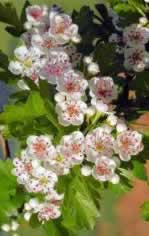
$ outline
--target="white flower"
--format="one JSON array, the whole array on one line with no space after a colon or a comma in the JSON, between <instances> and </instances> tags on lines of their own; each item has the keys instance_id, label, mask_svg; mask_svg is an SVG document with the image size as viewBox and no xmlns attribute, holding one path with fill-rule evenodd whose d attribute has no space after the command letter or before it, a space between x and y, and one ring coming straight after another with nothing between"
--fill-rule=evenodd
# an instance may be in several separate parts
<instances>
[{"instance_id":1,"label":"white flower","mask_svg":"<svg viewBox=\"0 0 149 236\"><path fill-rule=\"evenodd\" d=\"M55 173L40 166L40 167L37 168L33 170L32 175L32 179L31 177L30 181L26 187L29 192L42 193L46 194L47 193L49 192L51 188L53 188L56 183L58 179L56 174Z\"/></svg>"},{"instance_id":2,"label":"white flower","mask_svg":"<svg viewBox=\"0 0 149 236\"><path fill-rule=\"evenodd\" d=\"M47 59L45 60L44 61L43 66L40 72L40 78L42 79L46 79L49 83L54 84L56 84L56 81L61 79L65 71L71 68L71 64L70 64L68 55L62 50L60 49L51 50L49 51L49 55Z\"/></svg>"},{"instance_id":3,"label":"white flower","mask_svg":"<svg viewBox=\"0 0 149 236\"><path fill-rule=\"evenodd\" d=\"M92 174L94 178L98 180L103 182L105 181L109 181L115 183L117 183L119 179L117 175L116 173L115 175L116 164L114 160L110 159L111 158L104 156L102 156L98 158L95 164L95 168L94 166ZM117 178L117 182L116 180Z\"/></svg>"},{"instance_id":4,"label":"white flower","mask_svg":"<svg viewBox=\"0 0 149 236\"><path fill-rule=\"evenodd\" d=\"M115 142L114 149L115 147L115 152L119 154L120 159L123 161L129 161L131 158L131 156L136 155L143 150L144 146L143 148L142 139L142 135L135 131L128 130L121 133L117 136L117 140Z\"/></svg>"},{"instance_id":5,"label":"white flower","mask_svg":"<svg viewBox=\"0 0 149 236\"><path fill-rule=\"evenodd\" d=\"M67 162L72 166L74 165L81 164L84 158L84 135L79 131L75 131L69 135L63 136L58 147L59 152L61 155L65 160Z\"/></svg>"},{"instance_id":6,"label":"white flower","mask_svg":"<svg viewBox=\"0 0 149 236\"><path fill-rule=\"evenodd\" d=\"M114 137L113 139L112 135L103 128L102 127L98 127L86 135L85 142L85 149L88 161L95 162L97 158L97 157L105 155L111 157L113 153Z\"/></svg>"},{"instance_id":7,"label":"white flower","mask_svg":"<svg viewBox=\"0 0 149 236\"><path fill-rule=\"evenodd\" d=\"M88 69L88 71L91 75L95 75L99 73L100 71L98 64L94 62L91 62L88 66L87 71Z\"/></svg>"},{"instance_id":8,"label":"white flower","mask_svg":"<svg viewBox=\"0 0 149 236\"><path fill-rule=\"evenodd\" d=\"M136 24L133 24L125 28L123 35L124 39L124 43L125 42L127 46L133 47L137 47L147 43L149 40L149 29Z\"/></svg>"},{"instance_id":9,"label":"white flower","mask_svg":"<svg viewBox=\"0 0 149 236\"><path fill-rule=\"evenodd\" d=\"M32 135L33 136L29 136L27 140L27 146L28 144L27 151L28 155L30 155L30 156L40 160L42 161L46 161L55 151L55 150L54 146L53 146L51 141L52 137L47 135L36 136Z\"/></svg>"},{"instance_id":10,"label":"white flower","mask_svg":"<svg viewBox=\"0 0 149 236\"><path fill-rule=\"evenodd\" d=\"M75 38L73 37L78 37L78 27L77 25L72 23L72 20L70 16L65 14L52 14L50 18L50 26L49 33L53 34L54 35L56 39L59 44L64 44L68 42L73 39Z\"/></svg>"},{"instance_id":11,"label":"white flower","mask_svg":"<svg viewBox=\"0 0 149 236\"><path fill-rule=\"evenodd\" d=\"M82 167L81 170L81 174L84 176L90 176L92 173L92 168L89 166L86 165Z\"/></svg>"},{"instance_id":12,"label":"white flower","mask_svg":"<svg viewBox=\"0 0 149 236\"><path fill-rule=\"evenodd\" d=\"M75 70L68 70L68 71L64 73L63 77L61 79L57 80L57 85L56 89L60 92L64 92L67 95L75 99L81 99L79 98L85 95L85 91L88 85L88 84L87 80L85 80L82 74L74 71Z\"/></svg>"},{"instance_id":13,"label":"white flower","mask_svg":"<svg viewBox=\"0 0 149 236\"><path fill-rule=\"evenodd\" d=\"M142 45L141 47L129 48L125 49L125 55L124 53L125 58L124 65L127 70L133 70L137 72L140 72L144 70L144 69L149 67L149 54Z\"/></svg>"},{"instance_id":14,"label":"white flower","mask_svg":"<svg viewBox=\"0 0 149 236\"><path fill-rule=\"evenodd\" d=\"M21 46L17 48L16 48L14 52L16 59L10 62L8 68L13 74L17 75L21 75L24 77L28 77L33 80L35 81L38 80L38 76L37 75L39 71L40 67L42 67L42 65L40 59L40 58L43 54L43 53L40 49L36 47L32 47L28 48L25 46Z\"/></svg>"},{"instance_id":15,"label":"white flower","mask_svg":"<svg viewBox=\"0 0 149 236\"><path fill-rule=\"evenodd\" d=\"M87 105L83 101L77 100L67 100L57 104L56 107L56 112L58 115L58 119L60 124L64 126L75 125L77 126L82 124L84 120L84 116L87 110Z\"/></svg>"},{"instance_id":16,"label":"white flower","mask_svg":"<svg viewBox=\"0 0 149 236\"><path fill-rule=\"evenodd\" d=\"M108 104L110 103L117 98L118 93L117 92L117 87L114 83L112 78L110 77L93 77L95 78L91 79L89 84L90 90L90 94L92 98L96 98L97 100L101 101L106 104Z\"/></svg>"},{"instance_id":17,"label":"white flower","mask_svg":"<svg viewBox=\"0 0 149 236\"><path fill-rule=\"evenodd\" d=\"M31 173L32 173L33 168L32 163L30 158L27 154L26 151L22 151L21 155L21 159L18 158L14 158L13 161L13 165L16 167L12 170L12 174L16 176L17 176L17 180L19 184L21 184L25 185L29 181Z\"/></svg>"},{"instance_id":18,"label":"white flower","mask_svg":"<svg viewBox=\"0 0 149 236\"><path fill-rule=\"evenodd\" d=\"M38 218L40 222L41 221L43 224L45 221L49 221L50 220L59 218L61 215L60 207L55 204L52 204L47 203L43 204L43 205L38 214Z\"/></svg>"},{"instance_id":19,"label":"white flower","mask_svg":"<svg viewBox=\"0 0 149 236\"><path fill-rule=\"evenodd\" d=\"M34 46L38 47L46 53L48 53L48 49L49 50L57 46L57 43L55 37L47 32L43 33L38 34L40 33L33 34L31 38L31 42L32 46Z\"/></svg>"},{"instance_id":20,"label":"white flower","mask_svg":"<svg viewBox=\"0 0 149 236\"><path fill-rule=\"evenodd\" d=\"M34 5L35 6L30 6L26 8L26 16L28 21L32 24L36 26L42 24L42 23L47 21L48 17L48 10L46 6L42 6Z\"/></svg>"}]
</instances>

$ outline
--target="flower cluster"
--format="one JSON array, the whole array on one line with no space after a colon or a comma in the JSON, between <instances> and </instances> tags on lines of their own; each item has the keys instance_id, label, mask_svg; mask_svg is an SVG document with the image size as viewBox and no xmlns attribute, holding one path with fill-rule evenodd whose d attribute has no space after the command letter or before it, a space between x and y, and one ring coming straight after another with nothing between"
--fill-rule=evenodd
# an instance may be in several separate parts
<instances>
[{"instance_id":1,"label":"flower cluster","mask_svg":"<svg viewBox=\"0 0 149 236\"><path fill-rule=\"evenodd\" d=\"M37 213L39 221L43 222L47 220L58 218L61 214L60 208L60 204L63 198L63 194L58 194L54 188L58 180L58 176L69 174L71 169L76 165L81 165L82 174L86 176L91 175L96 179L100 181L109 181L113 183L119 183L119 177L117 170L120 165L120 161L129 161L133 155L136 155L143 150L142 135L135 131L129 130L125 124L114 115L110 115L107 119L105 124L92 130L85 136L79 131L75 131L68 135L63 136L58 146L53 146L51 136L44 135L38 136L29 136L27 140L27 148L21 152L21 158L15 158L13 161L15 167L12 171L13 174L17 176L18 183L24 186L28 192L36 194L39 193L43 195L43 199L42 201L37 198L31 199L24 207L24 219L29 220L32 214ZM112 134L116 126L116 136Z\"/></svg>"},{"instance_id":2,"label":"flower cluster","mask_svg":"<svg viewBox=\"0 0 149 236\"><path fill-rule=\"evenodd\" d=\"M123 39L125 44L124 55L125 58L124 65L127 70L133 70L137 72L143 71L144 69L149 68L149 54L146 50L145 45L149 40L149 29L139 24L133 24L128 27L125 28L123 34Z\"/></svg>"},{"instance_id":3,"label":"flower cluster","mask_svg":"<svg viewBox=\"0 0 149 236\"><path fill-rule=\"evenodd\" d=\"M118 97L118 89L111 76L101 76L98 64L94 62L92 56L87 56L82 59L82 54L78 52L75 43L79 43L81 39L78 33L78 26L72 22L71 17L61 12L60 8L54 7L38 6L34 6L29 6L26 10L26 16L27 20L25 24L26 31L21 37L23 44L14 50L14 58L9 65L9 70L16 75L20 75L24 79L19 81L18 86L26 90L31 89L25 84L25 79L32 79L38 87L40 80L46 80L48 84L52 84L54 91L54 98L56 102L55 111L58 116L58 121L63 127L71 126L81 126L79 131L77 130L61 137L59 143L55 142L54 137L47 134L37 136L33 134L27 138L27 147L20 153L20 157L13 160L14 168L12 172L17 178L18 183L24 186L25 190L31 194L31 199L25 203L23 211L25 220L29 221L33 213L37 215L39 221L43 223L61 216L61 204L65 195L58 193L56 189L58 181L61 176L70 174L73 167L79 164L82 175L86 176L90 175L98 181L104 182L109 181L115 184L119 182L120 176L119 166L125 162L130 161L131 157L136 155L143 150L142 135L135 131L129 129L123 120L114 115L114 107L113 103ZM125 41L125 65L127 69L138 71L148 67L148 63L144 45L149 41L148 32L144 27L133 25L125 29L123 36L123 41ZM134 54L140 50L143 50L141 56ZM113 12L109 13L114 21ZM80 63L83 68L81 72L79 67ZM113 40L119 40L121 44L121 38L117 38Z\"/></svg>"},{"instance_id":4,"label":"flower cluster","mask_svg":"<svg viewBox=\"0 0 149 236\"><path fill-rule=\"evenodd\" d=\"M26 9L27 21L25 24L27 31L22 35L23 45L14 50L15 59L9 63L9 70L16 75L22 75L22 77L28 77L38 85L39 79L48 81L48 83L55 85L56 93L55 97L56 103L56 112L58 116L59 123L64 126L75 125L77 126L83 123L85 114L87 114L90 109L103 113L111 111L113 108L111 105L112 101L117 98L117 88L113 82L112 78L99 76L93 78L88 82L82 73L77 70L77 65L81 58L81 54L77 53L75 45L72 44L72 42L78 43L80 41L80 37L78 33L78 26L72 23L72 19L67 15L62 13L56 8L49 9L45 6L41 7L37 6L31 6ZM86 57L84 60L85 68L87 64L87 70L90 75L94 76L100 73L98 64L95 63L91 57ZM85 100L87 87L90 91L91 102L86 103ZM18 86L24 89L29 89L21 79L18 84Z\"/></svg>"}]
</instances>

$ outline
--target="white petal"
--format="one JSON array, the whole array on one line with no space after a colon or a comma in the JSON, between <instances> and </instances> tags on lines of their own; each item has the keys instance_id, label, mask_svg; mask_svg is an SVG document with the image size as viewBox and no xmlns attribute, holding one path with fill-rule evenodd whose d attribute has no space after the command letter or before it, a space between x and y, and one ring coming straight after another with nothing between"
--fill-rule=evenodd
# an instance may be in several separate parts
<instances>
[{"instance_id":1,"label":"white petal","mask_svg":"<svg viewBox=\"0 0 149 236\"><path fill-rule=\"evenodd\" d=\"M110 179L110 182L114 184L118 184L120 180L119 176L116 174Z\"/></svg>"},{"instance_id":2,"label":"white petal","mask_svg":"<svg viewBox=\"0 0 149 236\"><path fill-rule=\"evenodd\" d=\"M24 215L24 219L28 222L30 219L32 215L30 212L26 212Z\"/></svg>"}]
</instances>

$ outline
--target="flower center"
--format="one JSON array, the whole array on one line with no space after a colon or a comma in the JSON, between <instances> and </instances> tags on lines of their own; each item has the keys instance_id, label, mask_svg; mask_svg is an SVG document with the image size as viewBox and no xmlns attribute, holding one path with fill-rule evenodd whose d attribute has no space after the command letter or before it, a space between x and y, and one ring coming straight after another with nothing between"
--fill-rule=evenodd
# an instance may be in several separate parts
<instances>
[{"instance_id":1,"label":"flower center","mask_svg":"<svg viewBox=\"0 0 149 236\"><path fill-rule=\"evenodd\" d=\"M77 85L76 85L72 82L67 82L65 85L65 87L66 91L71 93L72 92L78 91Z\"/></svg>"},{"instance_id":2,"label":"flower center","mask_svg":"<svg viewBox=\"0 0 149 236\"><path fill-rule=\"evenodd\" d=\"M65 23L63 22L60 23L56 25L55 33L62 33L63 34L65 30Z\"/></svg>"},{"instance_id":3,"label":"flower center","mask_svg":"<svg viewBox=\"0 0 149 236\"><path fill-rule=\"evenodd\" d=\"M72 149L73 153L78 154L80 151L80 144L72 144Z\"/></svg>"},{"instance_id":4,"label":"flower center","mask_svg":"<svg viewBox=\"0 0 149 236\"><path fill-rule=\"evenodd\" d=\"M56 158L56 161L61 162L64 160L63 156L62 155L58 155Z\"/></svg>"},{"instance_id":5,"label":"flower center","mask_svg":"<svg viewBox=\"0 0 149 236\"><path fill-rule=\"evenodd\" d=\"M41 155L45 153L46 149L46 144L45 143L40 141L41 142L38 142L34 144L33 145L34 152L38 154L36 155Z\"/></svg>"},{"instance_id":6,"label":"flower center","mask_svg":"<svg viewBox=\"0 0 149 236\"><path fill-rule=\"evenodd\" d=\"M106 163L103 163L99 165L96 167L96 173L100 175L109 175L110 173L110 171L107 167Z\"/></svg>"},{"instance_id":7,"label":"flower center","mask_svg":"<svg viewBox=\"0 0 149 236\"><path fill-rule=\"evenodd\" d=\"M48 183L48 181L47 176L46 178L45 176L41 178L39 182L40 182L41 185L47 185Z\"/></svg>"},{"instance_id":8,"label":"flower center","mask_svg":"<svg viewBox=\"0 0 149 236\"><path fill-rule=\"evenodd\" d=\"M29 67L33 66L32 65L32 61L29 57L29 59L26 59L24 62L24 66Z\"/></svg>"},{"instance_id":9,"label":"flower center","mask_svg":"<svg viewBox=\"0 0 149 236\"><path fill-rule=\"evenodd\" d=\"M25 166L25 170L28 174L29 173L32 171L32 167L31 163L26 163Z\"/></svg>"},{"instance_id":10,"label":"flower center","mask_svg":"<svg viewBox=\"0 0 149 236\"><path fill-rule=\"evenodd\" d=\"M79 111L74 105L70 105L67 109L67 111L70 117L77 116L79 115Z\"/></svg>"},{"instance_id":11,"label":"flower center","mask_svg":"<svg viewBox=\"0 0 149 236\"><path fill-rule=\"evenodd\" d=\"M97 142L99 143L96 143L96 149L98 152L102 152L104 149L104 147L102 143L101 142Z\"/></svg>"},{"instance_id":12,"label":"flower center","mask_svg":"<svg viewBox=\"0 0 149 236\"><path fill-rule=\"evenodd\" d=\"M42 15L42 10L38 9L35 9L30 13L33 18L37 20L41 20L40 19Z\"/></svg>"}]
</instances>

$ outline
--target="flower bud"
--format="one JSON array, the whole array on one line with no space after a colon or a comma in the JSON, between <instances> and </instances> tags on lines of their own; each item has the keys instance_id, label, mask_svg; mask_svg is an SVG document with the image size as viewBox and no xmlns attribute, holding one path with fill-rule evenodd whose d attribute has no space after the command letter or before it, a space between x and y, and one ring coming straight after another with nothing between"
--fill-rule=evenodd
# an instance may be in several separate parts
<instances>
[{"instance_id":1,"label":"flower bud","mask_svg":"<svg viewBox=\"0 0 149 236\"><path fill-rule=\"evenodd\" d=\"M32 214L30 212L26 212L24 215L24 219L27 221L29 221L31 217Z\"/></svg>"},{"instance_id":2,"label":"flower bud","mask_svg":"<svg viewBox=\"0 0 149 236\"><path fill-rule=\"evenodd\" d=\"M26 22L24 23L24 27L26 30L30 30L32 28L32 24L30 22Z\"/></svg>"},{"instance_id":3,"label":"flower bud","mask_svg":"<svg viewBox=\"0 0 149 236\"><path fill-rule=\"evenodd\" d=\"M117 117L116 116L112 114L113 115L109 115L107 119L108 124L111 126L115 126L117 123Z\"/></svg>"},{"instance_id":4,"label":"flower bud","mask_svg":"<svg viewBox=\"0 0 149 236\"><path fill-rule=\"evenodd\" d=\"M118 125L117 123L116 129L118 133L119 133L123 132L127 130L127 126L123 123L119 123Z\"/></svg>"},{"instance_id":5,"label":"flower bud","mask_svg":"<svg viewBox=\"0 0 149 236\"><path fill-rule=\"evenodd\" d=\"M71 40L72 40L72 42L77 44L81 42L81 38L78 34L77 36L73 36Z\"/></svg>"},{"instance_id":6,"label":"flower bud","mask_svg":"<svg viewBox=\"0 0 149 236\"><path fill-rule=\"evenodd\" d=\"M85 64L89 64L92 63L93 59L91 56L85 56L83 60Z\"/></svg>"},{"instance_id":7,"label":"flower bud","mask_svg":"<svg viewBox=\"0 0 149 236\"><path fill-rule=\"evenodd\" d=\"M92 62L92 63L89 64L87 70L88 68L88 72L93 75L95 75L99 73L100 71L99 67L97 63Z\"/></svg>"}]
</instances>

